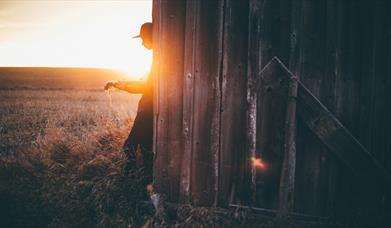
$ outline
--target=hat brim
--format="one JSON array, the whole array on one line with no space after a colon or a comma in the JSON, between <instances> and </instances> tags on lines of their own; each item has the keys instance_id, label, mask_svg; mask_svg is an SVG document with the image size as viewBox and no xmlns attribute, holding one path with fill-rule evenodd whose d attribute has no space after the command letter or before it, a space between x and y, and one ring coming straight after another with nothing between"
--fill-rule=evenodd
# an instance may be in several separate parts
<instances>
[{"instance_id":1,"label":"hat brim","mask_svg":"<svg viewBox=\"0 0 391 228\"><path fill-rule=\"evenodd\" d=\"M136 38L140 38L141 36L142 35L137 35L132 37L133 39Z\"/></svg>"}]
</instances>

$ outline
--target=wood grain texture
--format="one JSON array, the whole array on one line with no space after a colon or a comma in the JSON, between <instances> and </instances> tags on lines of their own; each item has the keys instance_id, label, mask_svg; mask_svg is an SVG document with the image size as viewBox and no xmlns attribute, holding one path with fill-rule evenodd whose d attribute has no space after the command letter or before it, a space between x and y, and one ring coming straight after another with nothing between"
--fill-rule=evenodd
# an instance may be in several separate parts
<instances>
[{"instance_id":1,"label":"wood grain texture","mask_svg":"<svg viewBox=\"0 0 391 228\"><path fill-rule=\"evenodd\" d=\"M191 177L193 137L193 123L194 101L194 80L196 72L195 58L196 46L196 40L197 24L199 8L196 1L187 1L186 10L186 22L184 56L184 68L183 101L183 128L182 126L183 133L184 147L182 162L180 186L180 194L181 202L190 202L191 198Z\"/></svg>"},{"instance_id":2,"label":"wood grain texture","mask_svg":"<svg viewBox=\"0 0 391 228\"><path fill-rule=\"evenodd\" d=\"M218 185L218 167L219 151L220 113L221 91L220 79L222 51L222 39L223 1L195 1L199 8L199 13L197 21L195 37L196 41L196 47L194 57L195 64L194 85L194 97L193 101L194 109L193 116L192 145L191 192L193 202L200 205L210 205L215 203L216 193Z\"/></svg>"},{"instance_id":3,"label":"wood grain texture","mask_svg":"<svg viewBox=\"0 0 391 228\"><path fill-rule=\"evenodd\" d=\"M220 154L219 205L228 205L231 196L235 194L234 186L238 178L239 166L244 165L248 165L248 157L245 152L246 120L246 109L242 106L246 104L247 88L247 65L248 43L248 26L242 26L248 23L248 13L249 6L243 3L247 1L226 0L224 10L224 30L222 59L221 84L221 109L220 107L221 116ZM236 161L243 161L240 164Z\"/></svg>"},{"instance_id":4,"label":"wood grain texture","mask_svg":"<svg viewBox=\"0 0 391 228\"><path fill-rule=\"evenodd\" d=\"M154 170L154 181L157 191L166 193L169 200L177 201L179 196L179 185L181 164L183 151L182 142L182 95L184 50L181 48L184 44L185 29L184 31L185 5L183 1L159 1L154 1L153 11L154 33L154 66L153 70L154 74L154 144L155 157Z\"/></svg>"},{"instance_id":5,"label":"wood grain texture","mask_svg":"<svg viewBox=\"0 0 391 228\"><path fill-rule=\"evenodd\" d=\"M258 110L257 114L258 118L261 122L256 124L261 127L257 129L258 139L260 145L256 152L256 157L263 160L267 167L264 171L261 169L257 170L257 191L256 200L257 206L274 209L278 208L281 173L284 154L284 146L286 127L286 116L287 110L290 74L277 58L273 58L262 70L260 74L261 76L255 84L255 89L258 94ZM289 184L285 187L294 187Z\"/></svg>"},{"instance_id":6,"label":"wood grain texture","mask_svg":"<svg viewBox=\"0 0 391 228\"><path fill-rule=\"evenodd\" d=\"M366 148L362 146L359 142L327 109L301 82L299 82L298 93L298 114L306 124L332 152L334 152L357 176L366 180L376 180L374 184L379 184L389 190L391 182L391 177L381 164L377 161L373 155L368 152Z\"/></svg>"},{"instance_id":7,"label":"wood grain texture","mask_svg":"<svg viewBox=\"0 0 391 228\"><path fill-rule=\"evenodd\" d=\"M245 153L238 156L240 164L237 164L238 168L238 178L234 184L236 192L235 193L235 203L240 203L248 205L255 205L256 201L256 171L255 167L252 167L250 163L250 158L254 158L256 155L256 143L257 133L256 131L257 127L256 123L257 119L257 95L254 91L254 85L255 81L259 76L259 72L261 71L260 58L260 52L255 50L260 50L260 38L261 2L256 0L249 0L248 32L247 66L247 88L245 108L246 112L246 125Z\"/></svg>"},{"instance_id":8,"label":"wood grain texture","mask_svg":"<svg viewBox=\"0 0 391 228\"><path fill-rule=\"evenodd\" d=\"M294 208L296 212L317 215L335 215L347 213L349 208L375 208L382 204L383 195L377 189L377 183L386 183L390 180L385 173L391 171L391 137L389 133L391 123L387 119L391 112L387 102L391 97L390 37L391 31L389 10L391 4L387 1L345 0L267 0L169 1L155 0L154 8L155 33L157 37L154 62L156 66L155 105L155 149L157 156L154 168L160 167L159 174L155 172L156 184L169 193L174 200L179 191L182 201L192 201L204 205L224 205L228 202L270 208L278 208L280 185L283 151L283 143L287 100L280 94L286 94L287 88L279 87L273 92L262 82L259 86L261 92L255 97L252 86L261 69L276 55L302 83L299 87L299 116L297 127L297 140ZM261 173L250 167L248 159L253 156L260 156L273 165L268 173Z\"/></svg>"}]
</instances>

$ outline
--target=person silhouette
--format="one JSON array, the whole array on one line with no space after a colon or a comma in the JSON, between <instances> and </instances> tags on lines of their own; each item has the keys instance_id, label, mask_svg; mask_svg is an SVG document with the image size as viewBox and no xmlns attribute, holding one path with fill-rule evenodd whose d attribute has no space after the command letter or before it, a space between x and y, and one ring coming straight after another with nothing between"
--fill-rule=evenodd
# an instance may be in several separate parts
<instances>
[{"instance_id":1,"label":"person silhouette","mask_svg":"<svg viewBox=\"0 0 391 228\"><path fill-rule=\"evenodd\" d=\"M143 181L145 185L152 183L153 175L153 160L154 154L152 150L153 142L153 82L152 73L150 72L148 79L145 81L126 81L108 82L104 88L106 90L113 87L134 94L143 94L138 104L137 114L131 131L123 146L126 157L126 162L124 170L126 176L128 175L130 170L135 169L143 169ZM140 34L131 38L142 38L142 44L146 49L151 50L153 42L153 24L149 22L142 24L140 30ZM137 152L138 148L141 149L141 158L140 160Z\"/></svg>"}]
</instances>

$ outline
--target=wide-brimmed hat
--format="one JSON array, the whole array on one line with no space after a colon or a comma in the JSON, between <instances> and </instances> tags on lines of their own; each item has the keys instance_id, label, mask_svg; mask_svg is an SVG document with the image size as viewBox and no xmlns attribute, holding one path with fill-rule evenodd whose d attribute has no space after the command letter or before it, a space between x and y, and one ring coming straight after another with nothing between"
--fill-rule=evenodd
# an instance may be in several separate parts
<instances>
[{"instance_id":1,"label":"wide-brimmed hat","mask_svg":"<svg viewBox=\"0 0 391 228\"><path fill-rule=\"evenodd\" d=\"M136 38L145 37L146 34L152 34L152 24L151 22L147 22L142 25L140 29L140 33L137 35L132 37L132 38Z\"/></svg>"}]
</instances>

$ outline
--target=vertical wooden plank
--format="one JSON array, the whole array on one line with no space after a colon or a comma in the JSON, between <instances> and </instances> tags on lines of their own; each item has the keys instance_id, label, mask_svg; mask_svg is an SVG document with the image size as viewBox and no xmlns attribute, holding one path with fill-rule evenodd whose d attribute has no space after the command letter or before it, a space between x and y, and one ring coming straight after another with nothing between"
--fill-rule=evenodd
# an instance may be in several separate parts
<instances>
[{"instance_id":1,"label":"vertical wooden plank","mask_svg":"<svg viewBox=\"0 0 391 228\"><path fill-rule=\"evenodd\" d=\"M223 73L227 67L227 66L223 57L226 51L225 42L225 18L228 8L227 4L228 0L223 0L217 5L217 9L219 12L217 20L217 33L219 33L218 37L217 58L217 71L212 83L214 84L214 101L212 105L212 115L211 128L210 137L211 135L210 147L212 155L212 159L213 175L214 178L213 183L213 206L217 206L219 202L220 188L220 179L221 147L221 121L222 99L222 87Z\"/></svg>"},{"instance_id":2,"label":"vertical wooden plank","mask_svg":"<svg viewBox=\"0 0 391 228\"><path fill-rule=\"evenodd\" d=\"M291 26L290 28L292 2L289 0L259 0L260 8L260 32L261 46L260 53L261 65L262 69L274 56L277 56L281 61L285 62L289 62L290 40L290 34Z\"/></svg>"},{"instance_id":3,"label":"vertical wooden plank","mask_svg":"<svg viewBox=\"0 0 391 228\"><path fill-rule=\"evenodd\" d=\"M275 120L280 117L279 115L273 116L274 114L268 110L272 104L266 104L270 101L264 101L270 99L267 94L260 92L257 96L257 115L256 119L257 125L256 157L260 157L271 164L266 172L257 171L258 175L255 179L257 189L256 205L268 208L278 208L278 197L282 160L282 154L276 153L279 149L269 147L274 144L275 134L279 130L271 129L273 125L267 122ZM259 67L263 67L275 56L288 61L289 52L290 14L291 2L286 0L264 0L260 2L260 33L259 37L260 41L259 54ZM285 137L281 135L281 140ZM284 116L282 120L286 117Z\"/></svg>"},{"instance_id":4,"label":"vertical wooden plank","mask_svg":"<svg viewBox=\"0 0 391 228\"><path fill-rule=\"evenodd\" d=\"M221 137L221 129L222 91L222 73L224 66L223 54L224 52L224 22L226 2L228 0L224 0L218 4L217 9L220 13L217 19L217 30L219 34L217 51L218 55L217 60L217 73L214 79L215 88L214 89L214 93L215 99L213 103L212 115L211 132L211 142L212 162L214 179L213 184L214 197L213 200L213 205L217 207L220 192L220 188L219 184L220 180L220 161L221 153L220 149Z\"/></svg>"},{"instance_id":5,"label":"vertical wooden plank","mask_svg":"<svg viewBox=\"0 0 391 228\"><path fill-rule=\"evenodd\" d=\"M387 49L385 49L387 53L385 65L386 63L387 67L385 75L391 75L391 25L390 23L386 23L385 27L385 32L389 33L388 34L385 38L385 42L388 44ZM385 156L385 165L388 171L391 172L391 153L386 153ZM385 151L389 152L390 150L391 152L391 134L387 133L385 147ZM391 100L391 90L387 89L386 96L383 98L386 102L387 101ZM385 84L386 88L391 88L391 77L387 77L386 82ZM387 121L385 124L385 128L387 129L391 129L391 121ZM385 115L387 116L391 116L391 108L388 107L386 112ZM385 7L386 10L391 9L391 2L388 1ZM386 14L386 18L385 21L391 21L391 14Z\"/></svg>"},{"instance_id":6,"label":"vertical wooden plank","mask_svg":"<svg viewBox=\"0 0 391 228\"><path fill-rule=\"evenodd\" d=\"M154 171L154 185L157 191L166 193L168 190L166 185L168 176L166 171L161 169L166 162L167 164L167 155L165 143L166 139L162 137L163 136L159 133L163 133L167 127L166 128L165 123L163 117L165 116L164 109L161 109L162 104L164 107L164 102L166 98L164 96L164 86L160 82L159 78L161 74L162 70L160 66L164 51L163 50L163 43L161 39L162 33L164 26L163 16L164 14L163 10L163 5L162 1L155 0L153 3L153 10L152 8L153 16L153 21L154 25L153 30L154 43L153 48L153 65L154 87L154 116L153 143L154 141L153 149L155 154ZM160 172L156 172L157 169Z\"/></svg>"},{"instance_id":7,"label":"vertical wooden plank","mask_svg":"<svg viewBox=\"0 0 391 228\"><path fill-rule=\"evenodd\" d=\"M285 122L284 155L281 173L280 183L279 198L279 215L286 215L293 210L294 202L294 190L295 180L296 158L296 102L298 87L298 83L297 78L290 74L289 83L287 106Z\"/></svg>"},{"instance_id":8,"label":"vertical wooden plank","mask_svg":"<svg viewBox=\"0 0 391 228\"><path fill-rule=\"evenodd\" d=\"M310 86L312 91L318 95L316 96L321 96L321 91L323 87L328 87L327 82L322 82L325 78L323 61L326 57L325 48L326 8L325 10L326 2L322 0L308 1L298 0L300 1L292 1L291 34L290 47L289 68L295 76L304 81L305 84ZM315 214L319 214L319 207L326 198L321 191L328 188L320 186L328 183L322 177L327 168L325 164L327 160L327 155L321 144L303 124L304 123L298 120L297 127L297 164L295 194L295 211ZM310 177L307 173L311 173Z\"/></svg>"},{"instance_id":9,"label":"vertical wooden plank","mask_svg":"<svg viewBox=\"0 0 391 228\"><path fill-rule=\"evenodd\" d=\"M387 9L387 1L377 1L372 4L373 20L371 24L372 32L372 57L370 61L372 62L372 71L371 69L372 77L370 87L371 94L370 101L370 136L368 149L381 164L381 165L385 166L385 156L389 151L385 151L386 141L386 137L389 133L389 129L387 129L385 124L388 120L387 112L388 106L388 101L385 99L387 94L387 79L390 75L387 75L387 50L390 44L386 40L388 34L386 21L389 8ZM375 188L366 188L367 193L378 197L367 201L367 205L368 211L372 210L382 204L384 204L383 200L386 196Z\"/></svg>"},{"instance_id":10,"label":"vertical wooden plank","mask_svg":"<svg viewBox=\"0 0 391 228\"><path fill-rule=\"evenodd\" d=\"M314 1L294 1L292 9L292 20L291 47L289 68L301 79L322 102L326 102L328 106L333 104L333 91L334 87L333 72L328 69L330 60L333 56L333 50L327 50L327 42L333 42L335 37L327 37L327 4L332 2L327 2L323 0L316 0ZM302 125L304 122L298 121L298 155L296 192L295 196L296 200L295 211L321 215L323 212L327 199L329 159L327 151L319 140L313 137L311 132L308 131L307 127ZM311 173L310 177L307 173Z\"/></svg>"},{"instance_id":11,"label":"vertical wooden plank","mask_svg":"<svg viewBox=\"0 0 391 228\"><path fill-rule=\"evenodd\" d=\"M321 47L321 52L319 52L320 68L322 75L320 79L319 98L326 107L333 113L335 113L336 106L335 91L335 55L337 35L336 30L337 26L336 22L337 16L336 1L331 1L321 0L318 6L317 13L321 19L319 19L322 28L317 31L319 38L320 36L318 45ZM319 166L318 197L319 199L316 205L316 214L321 215L327 215L327 206L330 206L329 196L332 196L334 191L335 185L334 180L336 176L335 175L336 157L318 141L319 154L317 158Z\"/></svg>"},{"instance_id":12,"label":"vertical wooden plank","mask_svg":"<svg viewBox=\"0 0 391 228\"><path fill-rule=\"evenodd\" d=\"M387 63L386 64L387 56L387 49L389 45L386 40L387 36L387 30L384 21L387 21L386 15L387 7L385 1L379 1L372 5L374 18L371 28L373 36L372 41L372 56L371 60L372 70L370 106L371 112L370 125L371 127L370 132L371 136L370 140L369 151L383 164L385 156L384 143L385 138L383 134L388 134L384 123L388 121L388 117L385 115L387 107L387 103L385 99L386 93L386 79L387 75L386 71Z\"/></svg>"},{"instance_id":13,"label":"vertical wooden plank","mask_svg":"<svg viewBox=\"0 0 391 228\"><path fill-rule=\"evenodd\" d=\"M183 125L184 147L184 154L182 159L181 180L181 201L186 202L190 201L191 195L191 177L193 138L193 124L194 102L194 89L195 67L196 40L198 13L199 8L196 1L187 1L186 12L186 22L184 56L184 76L183 99Z\"/></svg>"},{"instance_id":14,"label":"vertical wooden plank","mask_svg":"<svg viewBox=\"0 0 391 228\"><path fill-rule=\"evenodd\" d=\"M343 42L343 37L347 28L347 19L349 16L348 12L346 12L346 8L347 2L336 1L334 6L329 6L327 13L330 14L335 12L335 38L334 36L335 43L335 47L330 46L331 54L331 60L327 65L329 70L328 75L334 75L333 101L329 100L329 107L334 114L335 114L337 118L341 118L341 111L338 104L339 98L341 94L341 87L343 68L343 58L346 52L345 49L346 48ZM346 175L346 169L342 168L340 163L333 158L333 162L330 164L328 194L328 200L326 206L327 207L326 211L329 215L333 217L338 214L339 198L340 180L340 176ZM328 40L333 40L332 38L328 38ZM328 16L329 20L332 16ZM334 32L331 29L330 33Z\"/></svg>"},{"instance_id":15,"label":"vertical wooden plank","mask_svg":"<svg viewBox=\"0 0 391 228\"><path fill-rule=\"evenodd\" d=\"M299 78L300 62L300 50L301 32L300 34L302 21L303 20L302 16L301 11L302 0L295 0L297 1L292 1L291 11L290 26L290 34L289 39L290 37L289 56L289 66L288 64L289 69L292 73L294 75Z\"/></svg>"},{"instance_id":16,"label":"vertical wooden plank","mask_svg":"<svg viewBox=\"0 0 391 228\"><path fill-rule=\"evenodd\" d=\"M365 97L360 96L361 92L360 90L365 88L366 84L360 85L360 75L367 75L364 68L368 66L361 61L365 58L368 46L360 45L367 42L367 34L357 35L361 33L363 27L366 27L366 21L359 9L360 1L338 2L338 20L337 55L335 61L337 73L336 76L336 102L335 113L337 117L358 139L365 146L367 145L365 137L367 131L361 121L368 118L361 115L363 110L365 112L366 107ZM357 204L359 192L357 190L362 188L357 186L358 180L344 167L340 165L337 168L336 184L339 186L336 190L335 195L335 212L338 214L346 213L347 209L361 205L363 205L363 201ZM355 213L351 209L350 213Z\"/></svg>"},{"instance_id":17,"label":"vertical wooden plank","mask_svg":"<svg viewBox=\"0 0 391 228\"><path fill-rule=\"evenodd\" d=\"M154 79L155 83L154 88L154 145L155 157L154 169L155 187L159 192L167 194L169 200L174 201L178 201L179 189L179 184L182 153L182 94L183 72L183 53L184 37L185 5L183 1L165 1L155 0L153 7L154 37Z\"/></svg>"},{"instance_id":18,"label":"vertical wooden plank","mask_svg":"<svg viewBox=\"0 0 391 228\"><path fill-rule=\"evenodd\" d=\"M249 155L242 160L246 168L246 165L250 171L250 182L248 183L250 186L250 195L249 199L250 201L250 205L254 206L256 205L257 187L257 172L256 167L250 164L251 159L260 159L256 157L256 149L257 123L256 118L257 120L257 104L256 93L250 92L247 97L248 101L247 110L247 122L246 120L247 126L247 153L245 153Z\"/></svg>"},{"instance_id":19,"label":"vertical wooden plank","mask_svg":"<svg viewBox=\"0 0 391 228\"><path fill-rule=\"evenodd\" d=\"M270 114L278 115L285 114L284 119L283 117L274 119L270 118L268 131L272 129L277 128L274 135L269 135L267 139L271 142L270 153L282 153L282 162L280 174L279 191L279 215L286 215L293 210L295 175L296 153L296 145L295 141L296 129L296 101L298 85L297 79L292 74L278 58L274 57L265 67L261 72L261 77L258 81L255 89L262 93L263 103L273 102L273 106L263 110L263 115L267 116L271 116ZM277 161L267 163L268 168L278 169L280 166ZM278 147L282 147L280 152ZM269 170L264 171L269 173ZM272 174L276 174L274 171ZM276 178L274 175L272 178Z\"/></svg>"},{"instance_id":20,"label":"vertical wooden plank","mask_svg":"<svg viewBox=\"0 0 391 228\"><path fill-rule=\"evenodd\" d=\"M310 89L316 96L320 96L320 84L322 77L322 65L321 63L324 57L322 52L324 49L322 43L324 37L322 37L322 29L325 25L322 20L321 4L319 0L315 1L302 1L301 10L300 40L298 70L297 74L301 81L310 88ZM321 171L320 167L321 163L321 146L317 140L304 140L305 146L299 145L301 155L297 165L298 169L299 178L303 179L300 186L298 186L299 196L298 204L302 203L303 212L314 214L318 214L317 206L318 206L320 198L319 192L320 188L320 175ZM308 139L308 135L304 134L297 137L303 137ZM307 134L311 134L313 133L307 132ZM311 176L307 174L311 172Z\"/></svg>"},{"instance_id":21,"label":"vertical wooden plank","mask_svg":"<svg viewBox=\"0 0 391 228\"><path fill-rule=\"evenodd\" d=\"M334 115L336 112L336 79L337 75L335 57L340 54L337 49L338 39L338 24L339 20L338 13L338 0L334 0L332 1L326 1L325 12L326 21L325 41L325 72L324 76L325 86L322 87L322 92L324 95L323 102ZM324 181L325 185L322 189L322 193L325 197L321 206L321 214L333 215L333 213L336 184L335 178L337 174L336 170L337 162L333 156L325 154L327 153L326 149L322 153L321 163L324 170L322 173L321 179Z\"/></svg>"},{"instance_id":22,"label":"vertical wooden plank","mask_svg":"<svg viewBox=\"0 0 391 228\"><path fill-rule=\"evenodd\" d=\"M265 164L265 168L257 168L257 176L261 174L264 181L263 186L256 186L263 191L257 191L257 207L277 209L278 207L282 163L284 155L284 141L286 129L286 117L288 98L290 73L281 63L277 58L273 58L261 71L261 77L257 82L256 88L259 100L258 103L262 112L258 114L262 116L258 135L262 136L260 144L260 152L257 152L257 156L261 156L261 158ZM287 190L293 189L293 186L289 183ZM287 176L291 180L290 172L286 172ZM291 161L295 158L288 156ZM284 188L283 193L286 193Z\"/></svg>"},{"instance_id":23,"label":"vertical wooden plank","mask_svg":"<svg viewBox=\"0 0 391 228\"><path fill-rule=\"evenodd\" d=\"M237 161L240 161L240 174L241 172L240 180L237 181L237 191L241 200L239 201L249 205L255 205L256 199L256 169L250 163L250 158L255 158L256 154L256 140L257 134L256 130L257 126L256 119L257 121L257 95L254 86L258 73L261 69L260 62L260 21L262 13L261 12L261 1L255 0L250 0L249 3L248 32L247 79L246 108L246 153Z\"/></svg>"},{"instance_id":24,"label":"vertical wooden plank","mask_svg":"<svg viewBox=\"0 0 391 228\"><path fill-rule=\"evenodd\" d=\"M387 44L385 49L386 53L385 60L385 64L387 65L385 75L391 75L391 24L387 22L391 21L391 14L387 13L385 16L385 21L382 23L385 23L385 32L388 34L385 38L385 43ZM384 124L385 129L387 129L385 141L384 146L384 150L386 151L385 156L385 167L391 174L391 153L388 152L391 151L391 134L389 134L389 129L391 129L391 121L387 120ZM381 98L386 102L391 101L391 90L387 88L391 88L391 77L387 76L385 80L386 94L384 98ZM390 202L390 198L385 198L383 201L383 214L385 217L390 214L391 209ZM387 117L391 116L391 109L388 105L384 114ZM389 11L391 8L391 1L386 1L385 11Z\"/></svg>"},{"instance_id":25,"label":"vertical wooden plank","mask_svg":"<svg viewBox=\"0 0 391 228\"><path fill-rule=\"evenodd\" d=\"M193 132L191 183L191 192L194 203L201 205L210 205L214 203L218 184L218 167L219 151L220 113L221 91L220 84L220 80L222 48L222 36L223 0L217 1L196 1L199 6L199 14L197 22L194 85L194 95Z\"/></svg>"},{"instance_id":26,"label":"vertical wooden plank","mask_svg":"<svg viewBox=\"0 0 391 228\"><path fill-rule=\"evenodd\" d=\"M303 18L302 11L302 0L295 0L297 1L292 1L290 23L290 31L289 62L289 69L292 73L294 75L299 78L300 76L301 65L300 64L301 60L300 49L301 35L301 27ZM302 203L300 197L302 189L301 187L303 182L302 177L300 174L302 169L299 164L303 161L302 154L302 147L301 149L303 135L301 129L301 124L298 120L296 130L296 146L297 144L296 153L296 160L298 161L295 166L299 165L295 171L295 181L294 204L294 211L300 212L300 208Z\"/></svg>"},{"instance_id":27,"label":"vertical wooden plank","mask_svg":"<svg viewBox=\"0 0 391 228\"><path fill-rule=\"evenodd\" d=\"M246 110L242 108L246 102L247 84L247 80L246 76L247 72L248 34L248 0L241 1L227 0L225 5L224 10L223 61L221 81L221 90L222 94L221 99L221 129L220 152L220 176L219 199L220 205L226 205L228 202L228 198L234 194L235 183L238 177L239 165L245 165L246 161L241 157L245 156L245 139L246 131L245 127L246 121ZM240 161L244 162L240 164L236 164Z\"/></svg>"},{"instance_id":28,"label":"vertical wooden plank","mask_svg":"<svg viewBox=\"0 0 391 228\"><path fill-rule=\"evenodd\" d=\"M358 38L358 44L365 43L366 45L357 48L359 57L358 60L352 67L357 68L357 73L362 75L355 80L359 84L358 97L356 99L359 104L360 102L362 106L361 113L362 113L361 120L355 121L359 126L354 133L359 135L360 139L365 145L365 147L370 149L373 141L372 136L377 133L372 132L372 128L376 125L373 114L375 104L374 104L377 91L378 88L374 88L376 83L376 72L375 68L376 60L375 53L377 50L376 43L378 42L376 39L376 26L375 21L377 17L375 10L375 4L360 0L355 5L355 9L354 20L358 22L353 24L359 24L359 29L353 31L356 35L359 30L366 32ZM360 198L361 195L370 195L374 188L366 185L361 186L359 183L353 183L357 186L360 186L360 190L354 196L353 200ZM374 199L363 198L358 210L365 212L369 210ZM373 151L369 150L370 153L374 154L381 151ZM366 177L361 177L365 182L369 181ZM379 131L380 129L375 130Z\"/></svg>"}]
</instances>

